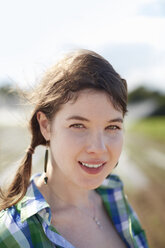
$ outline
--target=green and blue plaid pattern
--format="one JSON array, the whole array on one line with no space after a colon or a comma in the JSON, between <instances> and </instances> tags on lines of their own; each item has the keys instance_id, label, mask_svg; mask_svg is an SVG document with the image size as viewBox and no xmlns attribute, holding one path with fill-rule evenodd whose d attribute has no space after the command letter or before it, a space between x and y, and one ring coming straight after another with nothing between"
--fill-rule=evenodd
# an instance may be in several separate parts
<instances>
[{"instance_id":1,"label":"green and blue plaid pattern","mask_svg":"<svg viewBox=\"0 0 165 248\"><path fill-rule=\"evenodd\" d=\"M24 197L18 204L0 212L0 248L50 248L54 247L59 248L76 248L59 234L55 228L51 224L51 211L49 206L32 180ZM98 189L96 190L102 198L106 210L120 236L128 248L148 248L148 247L144 231L143 231L136 215L129 204L123 192L123 185L118 176L110 175Z\"/></svg>"}]
</instances>

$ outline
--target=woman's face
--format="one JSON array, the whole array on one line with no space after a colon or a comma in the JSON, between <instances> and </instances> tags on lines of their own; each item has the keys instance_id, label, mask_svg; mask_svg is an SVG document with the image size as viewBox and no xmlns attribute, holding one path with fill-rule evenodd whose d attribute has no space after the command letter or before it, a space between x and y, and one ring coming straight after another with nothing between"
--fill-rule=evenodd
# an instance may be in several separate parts
<instances>
[{"instance_id":1,"label":"woman's face","mask_svg":"<svg viewBox=\"0 0 165 248\"><path fill-rule=\"evenodd\" d=\"M121 111L116 110L105 93L87 89L80 92L80 94L75 102L70 101L63 105L61 109L54 118L47 129L46 134L46 139L50 141L50 148L52 165L48 172L48 178L62 180L64 184L65 182L82 188L89 189L93 189L98 187L106 177L110 174L117 163L122 149L123 139L123 115Z\"/></svg>"}]
</instances>

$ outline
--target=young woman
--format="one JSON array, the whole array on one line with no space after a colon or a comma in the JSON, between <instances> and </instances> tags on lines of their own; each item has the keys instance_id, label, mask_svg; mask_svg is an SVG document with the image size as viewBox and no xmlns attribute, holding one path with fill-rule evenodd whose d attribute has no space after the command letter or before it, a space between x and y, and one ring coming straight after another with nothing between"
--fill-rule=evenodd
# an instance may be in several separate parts
<instances>
[{"instance_id":1,"label":"young woman","mask_svg":"<svg viewBox=\"0 0 165 248\"><path fill-rule=\"evenodd\" d=\"M0 247L24 248L28 247L43 248L53 247L74 248L122 248L127 247L144 248L148 247L145 235L135 214L124 195L122 183L119 178L111 173L117 164L121 153L123 140L123 122L124 116L127 111L127 88L126 81L117 74L109 62L99 55L91 51L81 50L68 55L55 66L49 70L34 93L33 97L35 108L30 121L31 132L32 136L31 143L11 185L5 193L1 191L0 234ZM31 174L32 158L35 148L40 145L46 146L44 169L44 173L40 175L34 175L30 181ZM49 149L51 163L47 163L48 156Z\"/></svg>"}]
</instances>

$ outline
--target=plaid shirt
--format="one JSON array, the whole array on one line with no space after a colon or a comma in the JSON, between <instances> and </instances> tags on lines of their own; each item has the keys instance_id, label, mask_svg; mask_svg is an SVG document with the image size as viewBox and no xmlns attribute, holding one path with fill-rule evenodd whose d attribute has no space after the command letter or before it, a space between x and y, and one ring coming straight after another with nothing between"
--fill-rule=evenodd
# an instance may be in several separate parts
<instances>
[{"instance_id":1,"label":"plaid shirt","mask_svg":"<svg viewBox=\"0 0 165 248\"><path fill-rule=\"evenodd\" d=\"M32 180L24 197L18 204L0 212L0 247L3 248L48 248L52 247L61 248L76 248L59 234L55 228L51 224L51 211L49 206L38 189L35 185L33 180ZM110 175L96 191L99 193L102 198L105 208L113 223L117 231L127 247L132 248L146 248L148 247L144 231L142 229L135 213L127 202L123 192L123 185L118 176Z\"/></svg>"}]
</instances>

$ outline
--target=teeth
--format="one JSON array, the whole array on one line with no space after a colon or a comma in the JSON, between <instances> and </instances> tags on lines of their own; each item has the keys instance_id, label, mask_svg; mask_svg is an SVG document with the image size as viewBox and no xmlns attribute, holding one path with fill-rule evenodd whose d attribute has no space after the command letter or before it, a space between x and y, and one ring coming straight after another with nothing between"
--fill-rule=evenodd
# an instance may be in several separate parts
<instances>
[{"instance_id":1,"label":"teeth","mask_svg":"<svg viewBox=\"0 0 165 248\"><path fill-rule=\"evenodd\" d=\"M104 164L89 164L81 162L82 165L90 168L97 168L103 165Z\"/></svg>"}]
</instances>

